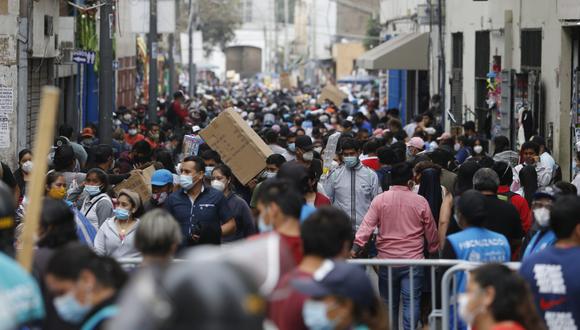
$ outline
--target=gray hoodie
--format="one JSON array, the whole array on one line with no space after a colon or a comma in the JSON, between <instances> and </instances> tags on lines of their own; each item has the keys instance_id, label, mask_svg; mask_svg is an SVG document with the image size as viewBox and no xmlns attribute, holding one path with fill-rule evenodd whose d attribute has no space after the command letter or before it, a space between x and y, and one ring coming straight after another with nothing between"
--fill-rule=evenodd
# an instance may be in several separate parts
<instances>
[{"instance_id":1,"label":"gray hoodie","mask_svg":"<svg viewBox=\"0 0 580 330\"><path fill-rule=\"evenodd\" d=\"M125 258L137 258L141 256L140 252L135 247L135 236L136 230L139 224L139 219L137 219L137 223L127 232L123 240L121 240L115 220L115 216L107 219L99 229L95 238L94 244L94 248L97 254L111 257L116 259Z\"/></svg>"}]
</instances>

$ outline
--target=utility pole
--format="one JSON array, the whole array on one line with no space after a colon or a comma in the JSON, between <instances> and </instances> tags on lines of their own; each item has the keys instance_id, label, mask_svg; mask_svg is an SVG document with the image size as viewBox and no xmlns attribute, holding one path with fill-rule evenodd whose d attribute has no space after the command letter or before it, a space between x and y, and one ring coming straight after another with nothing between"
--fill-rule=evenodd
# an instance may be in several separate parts
<instances>
[{"instance_id":1,"label":"utility pole","mask_svg":"<svg viewBox=\"0 0 580 330\"><path fill-rule=\"evenodd\" d=\"M283 63L284 71L288 70L289 53L288 36L289 12L289 4L288 0L284 0L284 56Z\"/></svg>"},{"instance_id":2,"label":"utility pole","mask_svg":"<svg viewBox=\"0 0 580 330\"><path fill-rule=\"evenodd\" d=\"M173 33L169 34L169 81L167 93L170 98L173 94L176 87L176 83L175 60L174 56L175 52L175 39L179 40L177 33L177 23L176 25L176 29ZM180 0L175 0L175 19L179 18L179 6Z\"/></svg>"},{"instance_id":3,"label":"utility pole","mask_svg":"<svg viewBox=\"0 0 580 330\"><path fill-rule=\"evenodd\" d=\"M113 21L112 4L110 0L106 0L100 8L100 29L99 52L100 61L99 76L99 139L101 144L111 144L112 140L112 125L113 85L111 79L114 79L113 66Z\"/></svg>"},{"instance_id":4,"label":"utility pole","mask_svg":"<svg viewBox=\"0 0 580 330\"><path fill-rule=\"evenodd\" d=\"M440 105L442 113L442 124L444 130L447 116L446 99L446 84L445 73L446 67L445 59L444 36L443 25L442 0L438 0L438 15L439 51L438 71L439 85L439 92L441 99Z\"/></svg>"},{"instance_id":5,"label":"utility pole","mask_svg":"<svg viewBox=\"0 0 580 330\"><path fill-rule=\"evenodd\" d=\"M149 121L153 122L157 120L157 97L158 93L157 66L158 49L157 36L157 0L150 0L150 21L148 41L149 69L149 100L148 105Z\"/></svg>"},{"instance_id":6,"label":"utility pole","mask_svg":"<svg viewBox=\"0 0 580 330\"><path fill-rule=\"evenodd\" d=\"M194 30L197 29L198 8L196 0L189 0L189 5L190 11L188 29L188 44L189 52L188 50L189 82L189 93L190 97L194 97L196 90L196 77L197 73L196 66L194 62Z\"/></svg>"}]
</instances>

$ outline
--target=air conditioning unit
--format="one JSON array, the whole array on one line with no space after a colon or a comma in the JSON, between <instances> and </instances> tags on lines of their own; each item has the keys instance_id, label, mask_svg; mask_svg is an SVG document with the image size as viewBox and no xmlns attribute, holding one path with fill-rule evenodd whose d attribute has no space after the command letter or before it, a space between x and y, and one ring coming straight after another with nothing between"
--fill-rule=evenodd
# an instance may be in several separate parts
<instances>
[{"instance_id":1,"label":"air conditioning unit","mask_svg":"<svg viewBox=\"0 0 580 330\"><path fill-rule=\"evenodd\" d=\"M421 25L438 24L439 16L439 7L435 4L430 5L428 4L421 4L417 6L417 19L419 24Z\"/></svg>"},{"instance_id":2,"label":"air conditioning unit","mask_svg":"<svg viewBox=\"0 0 580 330\"><path fill-rule=\"evenodd\" d=\"M59 48L60 54L60 63L63 64L74 64L73 59L74 43L70 41L62 41Z\"/></svg>"}]
</instances>

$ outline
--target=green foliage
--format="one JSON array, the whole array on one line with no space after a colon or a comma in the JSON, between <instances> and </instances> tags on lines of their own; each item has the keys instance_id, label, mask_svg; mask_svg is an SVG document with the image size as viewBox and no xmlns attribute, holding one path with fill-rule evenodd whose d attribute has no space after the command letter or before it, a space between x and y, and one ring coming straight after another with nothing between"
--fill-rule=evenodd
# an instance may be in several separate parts
<instances>
[{"instance_id":1,"label":"green foliage","mask_svg":"<svg viewBox=\"0 0 580 330\"><path fill-rule=\"evenodd\" d=\"M368 50L373 48L380 44L380 40L379 39L382 28L380 22L378 18L369 18L367 25L367 30L366 37L364 41L364 47Z\"/></svg>"},{"instance_id":2,"label":"green foliage","mask_svg":"<svg viewBox=\"0 0 580 330\"><path fill-rule=\"evenodd\" d=\"M225 49L225 45L234 40L235 36L235 31L242 23L240 0L199 0L199 24L198 28L202 31L204 40L204 51L206 55L209 55L215 46L219 46L222 50Z\"/></svg>"}]
</instances>

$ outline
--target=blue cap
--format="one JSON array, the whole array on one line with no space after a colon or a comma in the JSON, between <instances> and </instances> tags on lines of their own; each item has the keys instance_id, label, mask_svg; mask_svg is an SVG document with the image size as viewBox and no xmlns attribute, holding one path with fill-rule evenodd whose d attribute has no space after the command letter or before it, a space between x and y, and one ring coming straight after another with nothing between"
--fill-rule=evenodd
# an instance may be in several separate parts
<instances>
[{"instance_id":1,"label":"blue cap","mask_svg":"<svg viewBox=\"0 0 580 330\"><path fill-rule=\"evenodd\" d=\"M165 169L161 169L155 171L151 179L151 185L158 186L164 186L168 184L173 184L173 176L171 172Z\"/></svg>"},{"instance_id":2,"label":"blue cap","mask_svg":"<svg viewBox=\"0 0 580 330\"><path fill-rule=\"evenodd\" d=\"M366 307L373 305L375 299L375 295L370 280L364 270L359 266L342 262L334 262L327 259L318 270L313 275L313 279L299 279L292 281L292 285L299 291L314 298L321 298L332 295L339 296L353 300L356 305Z\"/></svg>"}]
</instances>

